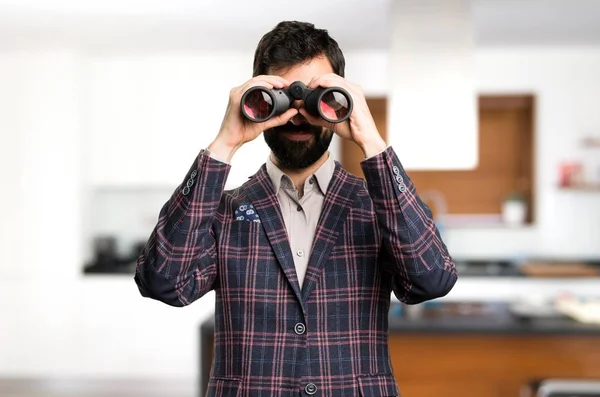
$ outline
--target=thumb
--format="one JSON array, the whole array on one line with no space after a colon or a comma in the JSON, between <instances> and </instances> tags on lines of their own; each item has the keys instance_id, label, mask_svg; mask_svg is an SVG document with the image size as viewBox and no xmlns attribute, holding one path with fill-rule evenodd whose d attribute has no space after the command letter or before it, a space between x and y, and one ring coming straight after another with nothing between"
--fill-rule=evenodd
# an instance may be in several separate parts
<instances>
[{"instance_id":1,"label":"thumb","mask_svg":"<svg viewBox=\"0 0 600 397\"><path fill-rule=\"evenodd\" d=\"M278 126L283 125L290 121L294 116L298 114L298 110L295 108L291 108L279 115L274 117L263 123L263 127L265 131L266 130Z\"/></svg>"},{"instance_id":2,"label":"thumb","mask_svg":"<svg viewBox=\"0 0 600 397\"><path fill-rule=\"evenodd\" d=\"M327 121L320 117L316 117L311 114L304 108L300 108L299 113L312 125L321 126L329 129L332 123L327 122Z\"/></svg>"}]
</instances>

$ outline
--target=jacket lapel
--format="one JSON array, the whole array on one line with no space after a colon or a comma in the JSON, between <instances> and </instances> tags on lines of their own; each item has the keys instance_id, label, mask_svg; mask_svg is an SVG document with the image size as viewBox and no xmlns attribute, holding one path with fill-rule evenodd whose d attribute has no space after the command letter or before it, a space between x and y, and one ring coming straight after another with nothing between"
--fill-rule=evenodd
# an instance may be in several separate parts
<instances>
[{"instance_id":1,"label":"jacket lapel","mask_svg":"<svg viewBox=\"0 0 600 397\"><path fill-rule=\"evenodd\" d=\"M355 192L360 186L360 181L352 178L343 170L337 161L334 174L326 193L323 206L317 226L308 267L303 284L302 293L302 300L305 302L314 288L326 263L330 253L336 243L345 223L349 211L353 205Z\"/></svg>"},{"instance_id":2,"label":"jacket lapel","mask_svg":"<svg viewBox=\"0 0 600 397\"><path fill-rule=\"evenodd\" d=\"M285 275L293 289L298 299L301 301L300 289L292 253L286 229L278 200L272 184L269 178L264 164L260 169L243 187L257 212L275 255Z\"/></svg>"}]
</instances>

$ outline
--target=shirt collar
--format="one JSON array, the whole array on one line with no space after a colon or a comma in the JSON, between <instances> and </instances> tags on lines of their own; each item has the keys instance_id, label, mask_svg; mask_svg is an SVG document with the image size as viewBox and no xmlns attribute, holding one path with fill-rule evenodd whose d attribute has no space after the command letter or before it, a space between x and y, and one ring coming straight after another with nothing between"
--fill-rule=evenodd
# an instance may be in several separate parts
<instances>
[{"instance_id":1,"label":"shirt collar","mask_svg":"<svg viewBox=\"0 0 600 397\"><path fill-rule=\"evenodd\" d=\"M329 185L333 176L335 168L335 164L332 157L330 153L328 153L328 158L314 174L320 189L325 196Z\"/></svg>"},{"instance_id":2,"label":"shirt collar","mask_svg":"<svg viewBox=\"0 0 600 397\"><path fill-rule=\"evenodd\" d=\"M334 173L335 169L335 163L330 153L328 153L327 160L318 168L314 174L308 177L306 183L314 176L321 191L325 195ZM280 188L292 188L292 183L290 178L274 164L269 154L266 164L266 169L276 193L278 193Z\"/></svg>"}]
</instances>

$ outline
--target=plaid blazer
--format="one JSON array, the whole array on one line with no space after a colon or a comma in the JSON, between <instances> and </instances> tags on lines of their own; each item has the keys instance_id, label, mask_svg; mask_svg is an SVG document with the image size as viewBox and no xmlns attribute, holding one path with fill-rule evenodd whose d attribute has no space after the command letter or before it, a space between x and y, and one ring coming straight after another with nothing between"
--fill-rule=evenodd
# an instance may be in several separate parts
<instances>
[{"instance_id":1,"label":"plaid blazer","mask_svg":"<svg viewBox=\"0 0 600 397\"><path fill-rule=\"evenodd\" d=\"M303 286L299 287L291 249L275 192L264 166L242 186L230 191L223 191L230 166L201 152L181 184L161 210L158 222L138 260L135 280L142 296L153 298L174 306L187 306L211 290L216 292L214 357L208 387L208 396L231 397L240 396L399 396L388 352L388 313L392 291L400 301L412 304L443 296L449 292L457 280L455 266L434 224L429 208L421 201L391 146L383 152L361 163L366 181L349 174L337 163L322 209Z\"/></svg>"}]
</instances>

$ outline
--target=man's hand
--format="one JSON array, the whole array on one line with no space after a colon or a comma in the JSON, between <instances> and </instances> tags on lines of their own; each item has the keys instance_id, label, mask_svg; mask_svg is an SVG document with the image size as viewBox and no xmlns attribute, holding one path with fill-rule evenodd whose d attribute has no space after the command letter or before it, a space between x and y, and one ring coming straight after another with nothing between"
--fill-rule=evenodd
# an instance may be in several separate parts
<instances>
[{"instance_id":1,"label":"man's hand","mask_svg":"<svg viewBox=\"0 0 600 397\"><path fill-rule=\"evenodd\" d=\"M384 150L387 146L386 142L381 138L369 109L362 89L358 86L350 83L339 75L332 73L314 77L307 86L313 89L320 86L325 88L334 87L340 87L345 89L351 96L354 103L353 110L348 120L341 123L330 123L319 117L312 116L303 107L298 110L311 124L323 126L332 130L342 138L354 141L363 151L365 157L370 157Z\"/></svg>"},{"instance_id":2,"label":"man's hand","mask_svg":"<svg viewBox=\"0 0 600 397\"><path fill-rule=\"evenodd\" d=\"M256 86L263 86L269 89L280 89L289 86L290 82L279 76L261 75L253 78L240 86L233 88L230 92L228 106L218 134L214 141L209 145L208 150L216 156L226 161L230 161L236 151L244 144L255 139L263 131L277 126L285 124L298 113L297 109L292 107L282 114L274 117L262 123L251 122L243 117L240 107L242 95L250 88Z\"/></svg>"}]
</instances>

